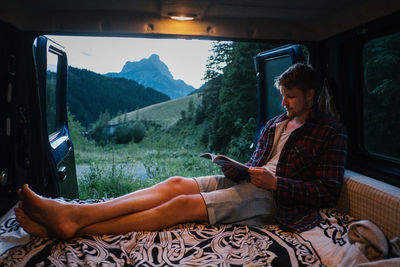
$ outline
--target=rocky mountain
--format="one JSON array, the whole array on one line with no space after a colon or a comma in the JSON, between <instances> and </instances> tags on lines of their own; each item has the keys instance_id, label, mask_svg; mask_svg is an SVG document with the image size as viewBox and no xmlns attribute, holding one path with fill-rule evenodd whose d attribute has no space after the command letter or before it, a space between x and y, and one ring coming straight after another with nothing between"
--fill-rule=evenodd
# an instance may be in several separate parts
<instances>
[{"instance_id":1,"label":"rocky mountain","mask_svg":"<svg viewBox=\"0 0 400 267\"><path fill-rule=\"evenodd\" d=\"M169 70L166 64L161 61L158 55L154 54L148 58L133 62L126 62L121 72L117 73L109 73L105 76L114 77L120 77L135 81L145 87L152 88L167 95L172 99L178 98L189 94L196 90L193 86L188 85L182 80L175 80Z\"/></svg>"}]
</instances>

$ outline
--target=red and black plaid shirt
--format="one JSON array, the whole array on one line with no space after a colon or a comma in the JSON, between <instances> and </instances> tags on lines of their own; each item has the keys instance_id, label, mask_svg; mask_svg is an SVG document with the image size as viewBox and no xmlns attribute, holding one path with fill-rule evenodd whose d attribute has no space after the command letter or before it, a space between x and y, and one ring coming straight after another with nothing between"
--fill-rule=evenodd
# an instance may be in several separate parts
<instances>
[{"instance_id":1,"label":"red and black plaid shirt","mask_svg":"<svg viewBox=\"0 0 400 267\"><path fill-rule=\"evenodd\" d=\"M320 222L319 209L335 206L340 193L344 172L347 150L347 137L345 129L341 123L322 112L314 110L303 125L292 132L283 148L276 168L277 188L274 194L277 206L277 212L275 218L278 223L298 231L304 231L312 228ZM276 124L288 119L285 113L267 122L262 132L256 149L247 165L252 166L263 166L267 160L272 148L275 134Z\"/></svg>"}]
</instances>

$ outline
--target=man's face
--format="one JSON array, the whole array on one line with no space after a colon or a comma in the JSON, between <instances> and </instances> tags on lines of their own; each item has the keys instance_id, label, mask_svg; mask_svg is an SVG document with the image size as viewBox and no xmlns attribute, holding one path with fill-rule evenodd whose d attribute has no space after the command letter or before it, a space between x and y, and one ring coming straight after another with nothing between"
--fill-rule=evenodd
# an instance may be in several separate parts
<instances>
[{"instance_id":1,"label":"man's face","mask_svg":"<svg viewBox=\"0 0 400 267\"><path fill-rule=\"evenodd\" d=\"M314 90L312 88L305 93L299 89L295 87L289 90L284 87L282 87L280 91L282 98L282 105L286 110L287 116L291 119L297 117L297 118L306 119L308 112L311 107L314 94Z\"/></svg>"}]
</instances>

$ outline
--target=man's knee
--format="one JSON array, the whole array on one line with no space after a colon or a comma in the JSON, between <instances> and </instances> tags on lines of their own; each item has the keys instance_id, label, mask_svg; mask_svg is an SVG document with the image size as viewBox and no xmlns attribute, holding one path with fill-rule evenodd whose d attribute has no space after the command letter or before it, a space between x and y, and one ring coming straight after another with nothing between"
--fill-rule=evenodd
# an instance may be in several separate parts
<instances>
[{"instance_id":1,"label":"man's knee","mask_svg":"<svg viewBox=\"0 0 400 267\"><path fill-rule=\"evenodd\" d=\"M179 186L185 182L184 179L186 179L186 178L179 176L172 176L174 177L169 177L166 181L165 179L165 183L169 185L170 186Z\"/></svg>"},{"instance_id":2,"label":"man's knee","mask_svg":"<svg viewBox=\"0 0 400 267\"><path fill-rule=\"evenodd\" d=\"M181 195L194 194L199 193L199 191L197 183L191 178L186 178L178 176L168 178L166 181L163 182L166 190L177 193L177 195Z\"/></svg>"},{"instance_id":3,"label":"man's knee","mask_svg":"<svg viewBox=\"0 0 400 267\"><path fill-rule=\"evenodd\" d=\"M177 196L171 200L169 204L173 210L181 212L183 217L185 217L189 220L204 221L208 221L207 211L206 206L204 200L200 194L194 194L190 195L181 195Z\"/></svg>"}]
</instances>

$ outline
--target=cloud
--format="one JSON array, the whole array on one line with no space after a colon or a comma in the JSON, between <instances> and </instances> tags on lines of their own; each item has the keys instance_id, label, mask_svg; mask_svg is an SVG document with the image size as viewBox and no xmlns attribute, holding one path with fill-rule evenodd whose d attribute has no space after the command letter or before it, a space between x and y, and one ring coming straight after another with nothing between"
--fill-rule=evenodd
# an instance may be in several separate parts
<instances>
[{"instance_id":1,"label":"cloud","mask_svg":"<svg viewBox=\"0 0 400 267\"><path fill-rule=\"evenodd\" d=\"M81 52L82 55L91 57L93 55L87 52Z\"/></svg>"}]
</instances>

